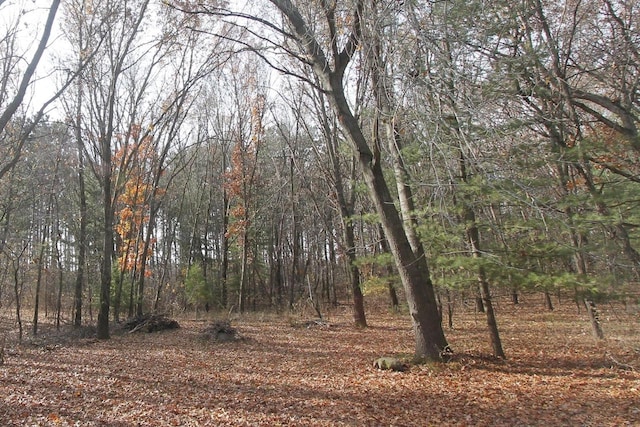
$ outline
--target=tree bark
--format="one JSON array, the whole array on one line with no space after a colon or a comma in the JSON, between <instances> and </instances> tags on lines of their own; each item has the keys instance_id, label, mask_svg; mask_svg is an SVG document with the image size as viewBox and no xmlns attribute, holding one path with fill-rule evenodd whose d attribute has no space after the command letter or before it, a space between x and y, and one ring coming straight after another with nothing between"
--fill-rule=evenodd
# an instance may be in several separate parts
<instances>
[{"instance_id":1,"label":"tree bark","mask_svg":"<svg viewBox=\"0 0 640 427\"><path fill-rule=\"evenodd\" d=\"M604 339L604 334L602 329L598 312L594 301L589 299L584 300L592 327L593 333L595 338L600 339Z\"/></svg>"},{"instance_id":2,"label":"tree bark","mask_svg":"<svg viewBox=\"0 0 640 427\"><path fill-rule=\"evenodd\" d=\"M554 309L550 294L549 293L546 289L544 293L545 307L546 307L548 311L553 311Z\"/></svg>"},{"instance_id":3,"label":"tree bark","mask_svg":"<svg viewBox=\"0 0 640 427\"><path fill-rule=\"evenodd\" d=\"M379 159L375 159L368 147L357 121L349 109L342 87L342 81L333 75L331 79L332 99L334 108L347 137L358 154L358 159L372 201L380 218L381 225L387 237L388 243L405 290L409 311L413 324L415 336L415 355L435 360L440 360L448 346L442 327L427 262L425 256L417 257L412 249L405 231L403 223L387 185Z\"/></svg>"},{"instance_id":4,"label":"tree bark","mask_svg":"<svg viewBox=\"0 0 640 427\"><path fill-rule=\"evenodd\" d=\"M477 268L477 279L480 296L476 301L478 308L482 308L486 315L487 325L494 356L505 359L506 357L502 346L492 301L489 285L486 274L485 268L480 264ZM463 213L462 218L465 224L467 241L471 255L475 259L479 261L482 257L482 253L480 243L480 235L477 223L475 210L467 194L462 196L463 207ZM469 178L467 165L468 161L461 144L458 146L460 179L463 184L469 184ZM453 119L457 121L454 126L456 132L460 132L457 119Z\"/></svg>"}]
</instances>

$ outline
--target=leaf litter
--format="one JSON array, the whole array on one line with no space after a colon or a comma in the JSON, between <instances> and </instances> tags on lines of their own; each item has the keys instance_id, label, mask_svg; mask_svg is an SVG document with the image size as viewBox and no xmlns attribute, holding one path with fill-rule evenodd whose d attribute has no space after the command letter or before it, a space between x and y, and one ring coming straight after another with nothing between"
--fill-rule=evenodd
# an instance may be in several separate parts
<instances>
[{"instance_id":1,"label":"leaf litter","mask_svg":"<svg viewBox=\"0 0 640 427\"><path fill-rule=\"evenodd\" d=\"M498 319L508 360L498 360L489 355L490 348L482 316L471 312L458 313L454 329L445 332L456 354L447 364L411 364L405 372L375 370L371 362L384 355L409 359L414 344L411 327L406 314L369 313L369 329L351 327L349 312L330 314L323 327L301 328L281 317L243 316L232 323L244 339L225 342L202 340L203 322L180 318L181 329L141 334L114 334L111 340L80 339L19 344L8 339L4 365L0 366L0 419L5 426L459 426L547 426L552 425L619 426L640 424L640 329L638 313L618 313L603 324L609 336L603 343L592 339L585 316L568 307L554 312L543 312L534 307L506 306L498 308Z\"/></svg>"}]
</instances>

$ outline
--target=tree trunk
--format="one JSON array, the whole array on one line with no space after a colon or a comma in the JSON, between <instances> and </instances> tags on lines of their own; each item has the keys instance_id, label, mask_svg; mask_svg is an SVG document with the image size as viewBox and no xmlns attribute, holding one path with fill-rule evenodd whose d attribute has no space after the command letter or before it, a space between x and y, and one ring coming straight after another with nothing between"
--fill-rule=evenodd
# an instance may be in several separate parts
<instances>
[{"instance_id":1,"label":"tree trunk","mask_svg":"<svg viewBox=\"0 0 640 427\"><path fill-rule=\"evenodd\" d=\"M446 291L447 303L447 315L448 325L449 329L453 329L453 320L454 306L453 301L451 296L451 292L447 287Z\"/></svg>"},{"instance_id":2,"label":"tree trunk","mask_svg":"<svg viewBox=\"0 0 640 427\"><path fill-rule=\"evenodd\" d=\"M358 159L370 197L380 218L380 222L385 234L399 274L404 287L415 336L415 352L417 357L424 357L434 360L441 360L445 351L449 348L443 331L427 262L425 256L417 257L412 249L405 231L403 223L387 185L380 162L369 149L361 129L347 104L341 79L333 74L331 79L332 95L331 101L345 133L354 150L358 153Z\"/></svg>"},{"instance_id":3,"label":"tree trunk","mask_svg":"<svg viewBox=\"0 0 640 427\"><path fill-rule=\"evenodd\" d=\"M366 316L364 306L364 297L361 289L360 276L360 271L356 263L356 258L355 239L353 227L348 218L343 218L344 239L346 247L346 255L349 268L350 282L353 301L353 315L355 325L359 327L367 327Z\"/></svg>"},{"instance_id":4,"label":"tree trunk","mask_svg":"<svg viewBox=\"0 0 640 427\"><path fill-rule=\"evenodd\" d=\"M33 322L33 336L37 335L38 331L39 308L40 302L40 296L42 284L42 277L43 265L45 250L46 237L48 233L48 226L45 226L44 228L40 243L40 249L37 262L38 267L37 274L35 293L34 309ZM48 218L49 209L47 209L47 216Z\"/></svg>"},{"instance_id":5,"label":"tree trunk","mask_svg":"<svg viewBox=\"0 0 640 427\"><path fill-rule=\"evenodd\" d=\"M222 308L226 308L228 305L228 276L229 254L229 239L228 235L229 215L229 203L226 189L223 186L223 219L222 217L223 225L223 232L221 246L221 257L222 255L220 270L220 281L221 293L220 297L221 299L220 303ZM226 167L226 155L223 154L223 168Z\"/></svg>"},{"instance_id":6,"label":"tree trunk","mask_svg":"<svg viewBox=\"0 0 640 427\"><path fill-rule=\"evenodd\" d=\"M138 290L136 302L136 316L143 316L144 289L145 285L146 267L148 256L150 252L152 238L156 225L157 215L160 208L160 203L155 201L157 190L154 190L151 200L150 212L146 235L144 238L144 244L142 252L140 256L140 269L138 273Z\"/></svg>"},{"instance_id":7,"label":"tree trunk","mask_svg":"<svg viewBox=\"0 0 640 427\"><path fill-rule=\"evenodd\" d=\"M82 324L82 296L84 283L86 256L87 234L87 218L88 212L84 173L85 163L81 124L82 118L82 79L78 79L78 96L76 110L76 120L74 134L77 150L78 166L77 170L79 201L80 206L79 217L79 227L77 239L77 268L75 281L74 306L74 326L79 328ZM78 33L80 37L79 42L82 46L82 30Z\"/></svg>"},{"instance_id":8,"label":"tree trunk","mask_svg":"<svg viewBox=\"0 0 640 427\"><path fill-rule=\"evenodd\" d=\"M354 322L357 327L367 327L364 303L364 298L361 287L360 270L356 262L357 255L354 229L352 218L354 213L355 195L353 188L356 178L356 161L352 158L350 175L347 179L341 170L339 148L340 142L335 131L335 126L330 125L329 114L324 103L325 97L322 91L318 91L318 98L323 101L318 104L318 109L327 145L327 150L331 165L332 182L338 204L342 229L343 244L349 274L350 288L352 296ZM350 195L345 191L351 187ZM349 182L349 186L344 183Z\"/></svg>"},{"instance_id":9,"label":"tree trunk","mask_svg":"<svg viewBox=\"0 0 640 427\"><path fill-rule=\"evenodd\" d=\"M102 145L103 164L102 169L103 211L103 249L101 266L100 283L100 307L98 315L97 328L97 339L110 339L109 321L110 301L110 294L112 274L112 261L114 250L113 246L114 238L113 222L114 214L112 204L111 175L111 149L110 138L104 138Z\"/></svg>"},{"instance_id":10,"label":"tree trunk","mask_svg":"<svg viewBox=\"0 0 640 427\"><path fill-rule=\"evenodd\" d=\"M239 285L238 294L238 308L240 313L244 313L245 309L248 272L248 242L247 230L243 230L241 238L241 264Z\"/></svg>"},{"instance_id":11,"label":"tree trunk","mask_svg":"<svg viewBox=\"0 0 640 427\"><path fill-rule=\"evenodd\" d=\"M477 281L481 299L476 299L478 309L482 307L485 314L494 356L504 359L506 357L502 346L494 310L485 268L480 264L477 268ZM479 261L482 257L480 242L480 233L477 225L476 214L473 206L467 195L463 195L462 199L463 203L463 219L467 228L466 233L467 240L472 257ZM460 178L463 184L468 184L467 158L461 145L458 146ZM456 120L455 127L457 132L459 127Z\"/></svg>"},{"instance_id":12,"label":"tree trunk","mask_svg":"<svg viewBox=\"0 0 640 427\"><path fill-rule=\"evenodd\" d=\"M14 295L15 296L16 312L16 322L18 323L19 331L19 340L21 343L23 336L23 328L21 314L21 302L22 286L23 282L20 278L20 267L21 259L25 252L28 246L24 246L21 252L13 262Z\"/></svg>"},{"instance_id":13,"label":"tree trunk","mask_svg":"<svg viewBox=\"0 0 640 427\"><path fill-rule=\"evenodd\" d=\"M359 156L360 161L369 193L378 213L401 279L403 284L415 335L415 350L416 356L428 358L434 360L441 360L448 346L442 327L427 262L425 257L416 258L412 250L407 237L399 214L395 207L385 180L383 172L379 162L372 162L372 158L365 153ZM344 122L345 127L350 126Z\"/></svg>"},{"instance_id":14,"label":"tree trunk","mask_svg":"<svg viewBox=\"0 0 640 427\"><path fill-rule=\"evenodd\" d=\"M60 229L61 229L59 216L56 221L56 235L55 246L56 262L58 270L58 289L56 303L56 330L60 330L61 316L62 305L63 283L64 285L63 265L60 247L61 234ZM56 206L56 212L59 212L59 206Z\"/></svg>"},{"instance_id":15,"label":"tree trunk","mask_svg":"<svg viewBox=\"0 0 640 427\"><path fill-rule=\"evenodd\" d=\"M489 330L493 353L497 358L505 359L506 357L502 347L501 341L498 329L488 282L487 282L484 268L480 267L479 269L478 278L480 285L483 300L486 310L487 325Z\"/></svg>"},{"instance_id":16,"label":"tree trunk","mask_svg":"<svg viewBox=\"0 0 640 427\"><path fill-rule=\"evenodd\" d=\"M84 178L84 156L82 153L82 148L78 147L79 151L78 156L79 163L78 168L78 174L80 205L80 223L77 247L78 252L77 263L77 268L75 281L74 306L74 326L79 327L82 325L82 298L84 283L86 256L87 232L87 203Z\"/></svg>"},{"instance_id":17,"label":"tree trunk","mask_svg":"<svg viewBox=\"0 0 640 427\"><path fill-rule=\"evenodd\" d=\"M18 260L14 267L14 293L16 304L16 321L18 325L19 329L19 341L22 342L23 332L23 328L21 316L21 292L22 284L19 277L19 268L20 270L19 259Z\"/></svg>"},{"instance_id":18,"label":"tree trunk","mask_svg":"<svg viewBox=\"0 0 640 427\"><path fill-rule=\"evenodd\" d=\"M600 339L598 340L604 339L604 334L601 325L598 311L596 305L594 301L589 299L585 299L584 301L589 317L592 327L593 333L595 338Z\"/></svg>"},{"instance_id":19,"label":"tree trunk","mask_svg":"<svg viewBox=\"0 0 640 427\"><path fill-rule=\"evenodd\" d=\"M544 296L545 306L548 311L553 311L554 309L550 294L546 289L544 292Z\"/></svg>"},{"instance_id":20,"label":"tree trunk","mask_svg":"<svg viewBox=\"0 0 640 427\"><path fill-rule=\"evenodd\" d=\"M480 313L484 313L486 312L482 296L479 287L475 292L475 306L476 312Z\"/></svg>"},{"instance_id":21,"label":"tree trunk","mask_svg":"<svg viewBox=\"0 0 640 427\"><path fill-rule=\"evenodd\" d=\"M393 281L392 277L394 273L392 266L387 266L387 286L391 303L392 310L397 312L399 308L399 300L397 294L396 288ZM382 226L378 223L378 235L380 247L382 253L390 253L390 250L387 239L384 233Z\"/></svg>"},{"instance_id":22,"label":"tree trunk","mask_svg":"<svg viewBox=\"0 0 640 427\"><path fill-rule=\"evenodd\" d=\"M123 288L125 270L123 269L118 272L115 292L114 299L112 302L112 307L113 317L115 322L119 322L120 320L121 307Z\"/></svg>"},{"instance_id":23,"label":"tree trunk","mask_svg":"<svg viewBox=\"0 0 640 427\"><path fill-rule=\"evenodd\" d=\"M351 200L347 200L343 183L343 177L340 168L337 147L337 141L333 140L329 150L332 163L332 168L334 181L333 184L339 206L340 214L342 225L344 249L348 265L349 276L353 305L353 315L355 325L359 327L367 327L366 316L364 306L364 298L361 287L360 270L356 262L357 257L355 236L353 223L351 218L354 212L354 200L355 192L351 192L352 195ZM355 166L353 168L351 180L354 179Z\"/></svg>"}]
</instances>

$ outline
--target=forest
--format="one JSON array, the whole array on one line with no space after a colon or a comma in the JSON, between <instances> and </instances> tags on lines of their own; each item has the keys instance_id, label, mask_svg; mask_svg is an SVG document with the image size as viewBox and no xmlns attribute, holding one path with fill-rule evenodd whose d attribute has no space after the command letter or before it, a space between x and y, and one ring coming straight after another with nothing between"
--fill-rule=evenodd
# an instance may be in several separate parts
<instances>
[{"instance_id":1,"label":"forest","mask_svg":"<svg viewBox=\"0 0 640 427\"><path fill-rule=\"evenodd\" d=\"M640 369L638 333L640 294L640 14L636 0L495 0L161 0L0 0L0 363L22 353L15 348L58 330L86 331L104 348L126 321L160 314L179 319L235 319L252 331L259 315L279 324L285 319L306 319L313 330L333 327L330 318L365 341L368 331L382 352L410 354L410 364L452 362L465 368L472 347L495 363L506 363L523 348L503 344L502 334L520 322L519 309L538 320L569 316L568 327L587 332L588 349L600 351L615 336L623 355L607 353L607 363L626 372ZM457 323L471 320L480 331L466 348L453 340ZM397 350L386 350L380 327L409 328Z\"/></svg>"}]
</instances>

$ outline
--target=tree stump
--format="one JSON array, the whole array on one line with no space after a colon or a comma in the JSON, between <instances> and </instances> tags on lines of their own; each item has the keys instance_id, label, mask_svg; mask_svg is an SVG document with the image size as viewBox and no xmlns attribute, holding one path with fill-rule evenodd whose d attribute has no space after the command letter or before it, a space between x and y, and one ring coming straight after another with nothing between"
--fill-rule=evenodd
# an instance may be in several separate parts
<instances>
[{"instance_id":1,"label":"tree stump","mask_svg":"<svg viewBox=\"0 0 640 427\"><path fill-rule=\"evenodd\" d=\"M210 339L219 342L224 342L235 341L238 337L238 333L236 329L232 327L229 321L218 321L213 323L204 330L203 335L205 339Z\"/></svg>"}]
</instances>

